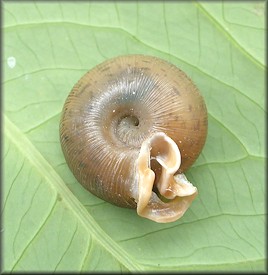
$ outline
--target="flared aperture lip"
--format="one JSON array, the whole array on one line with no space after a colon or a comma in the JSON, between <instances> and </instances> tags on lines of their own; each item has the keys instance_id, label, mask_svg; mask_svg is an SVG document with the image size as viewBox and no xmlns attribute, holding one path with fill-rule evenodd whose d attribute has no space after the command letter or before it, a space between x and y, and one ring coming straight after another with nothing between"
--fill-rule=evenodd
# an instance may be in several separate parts
<instances>
[{"instance_id":1,"label":"flared aperture lip","mask_svg":"<svg viewBox=\"0 0 268 275\"><path fill-rule=\"evenodd\" d=\"M184 174L173 175L179 170L181 163L181 156L179 148L175 142L163 132L157 132L144 141L141 147L137 162L138 180L137 213L141 216L157 222L170 222L179 219L186 211L197 194L197 188L192 185L186 178ZM155 172L151 168L150 162L154 158L161 166L161 175L156 176ZM158 195L153 191L154 185L155 185L159 193ZM157 182L154 181L158 178Z\"/></svg>"},{"instance_id":2,"label":"flared aperture lip","mask_svg":"<svg viewBox=\"0 0 268 275\"><path fill-rule=\"evenodd\" d=\"M84 188L105 201L121 207L136 208L139 215L158 222L169 222L180 218L190 205L197 193L197 189L182 175L196 160L204 145L207 133L207 112L204 100L196 87L189 77L177 67L157 57L138 55L127 55L109 59L90 70L75 84L64 105L60 126L60 137L62 149L67 163L76 178Z\"/></svg>"}]
</instances>

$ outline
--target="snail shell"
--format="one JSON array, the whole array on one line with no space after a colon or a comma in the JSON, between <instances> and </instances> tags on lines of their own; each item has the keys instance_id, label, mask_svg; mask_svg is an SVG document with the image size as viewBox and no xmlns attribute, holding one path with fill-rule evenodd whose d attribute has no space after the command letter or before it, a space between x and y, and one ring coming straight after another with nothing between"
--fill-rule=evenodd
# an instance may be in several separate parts
<instances>
[{"instance_id":1,"label":"snail shell","mask_svg":"<svg viewBox=\"0 0 268 275\"><path fill-rule=\"evenodd\" d=\"M97 66L84 75L73 88L65 102L60 125L60 137L62 149L68 165L79 182L88 190L100 198L121 207L136 208L139 215L158 222L167 222L174 221L181 217L187 209L196 195L198 190L186 179L183 173L193 164L203 148L207 134L207 112L204 100L196 87L186 74L170 63L155 57L139 55L128 55L108 60Z\"/></svg>"}]
</instances>

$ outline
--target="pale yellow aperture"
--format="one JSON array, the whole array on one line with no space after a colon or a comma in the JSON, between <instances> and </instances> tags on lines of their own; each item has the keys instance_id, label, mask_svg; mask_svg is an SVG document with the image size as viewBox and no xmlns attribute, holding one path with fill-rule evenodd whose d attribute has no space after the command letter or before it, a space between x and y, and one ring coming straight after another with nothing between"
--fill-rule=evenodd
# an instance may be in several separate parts
<instances>
[{"instance_id":1,"label":"pale yellow aperture","mask_svg":"<svg viewBox=\"0 0 268 275\"><path fill-rule=\"evenodd\" d=\"M197 194L197 188L192 185L186 178L184 174L180 174L174 175L180 167L181 163L181 156L180 151L176 143L164 133L159 132L154 134L143 142L141 148L137 162L138 180L137 214L141 216L157 222L165 223L174 221L180 218L186 211ZM156 160L161 165L160 174L157 178L155 173L151 168L151 160ZM154 186L156 187L159 193L158 196L153 190Z\"/></svg>"}]
</instances>

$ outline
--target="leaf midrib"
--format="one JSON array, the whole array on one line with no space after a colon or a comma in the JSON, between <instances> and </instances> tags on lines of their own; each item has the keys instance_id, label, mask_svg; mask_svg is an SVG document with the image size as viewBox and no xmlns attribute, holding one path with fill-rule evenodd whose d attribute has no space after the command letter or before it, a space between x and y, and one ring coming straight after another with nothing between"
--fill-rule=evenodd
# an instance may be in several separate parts
<instances>
[{"instance_id":1,"label":"leaf midrib","mask_svg":"<svg viewBox=\"0 0 268 275\"><path fill-rule=\"evenodd\" d=\"M61 196L65 202L73 211L73 213L88 231L90 235L91 233L97 241L112 255L123 265L129 270L137 272L142 271L141 266L124 250L113 240L107 235L90 214L82 205L79 201L70 191L62 179L52 167L23 133L10 121L6 115L3 115L4 123L4 132L32 165L43 175L46 180L57 192Z\"/></svg>"}]
</instances>

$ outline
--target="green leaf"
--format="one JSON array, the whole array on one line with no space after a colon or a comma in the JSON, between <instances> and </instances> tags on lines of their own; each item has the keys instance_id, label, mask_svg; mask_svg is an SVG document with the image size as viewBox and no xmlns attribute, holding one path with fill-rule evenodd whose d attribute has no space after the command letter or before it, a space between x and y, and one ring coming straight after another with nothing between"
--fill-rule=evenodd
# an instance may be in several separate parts
<instances>
[{"instance_id":1,"label":"green leaf","mask_svg":"<svg viewBox=\"0 0 268 275\"><path fill-rule=\"evenodd\" d=\"M3 271L121 271L192 271L196 270L265 271L265 114L265 52L264 45L266 13L264 1L240 2L127 2L15 2L3 2L3 89L4 125L2 210L3 258ZM83 189L67 167L59 142L59 120L64 102L70 90L82 75L97 64L111 57L134 53L153 55L168 60L182 69L193 79L205 98L209 115L209 128L207 142L199 158L187 173L187 177L199 190L198 196L184 216L174 223L158 224L140 217L132 210L119 208L99 199Z\"/></svg>"}]
</instances>

